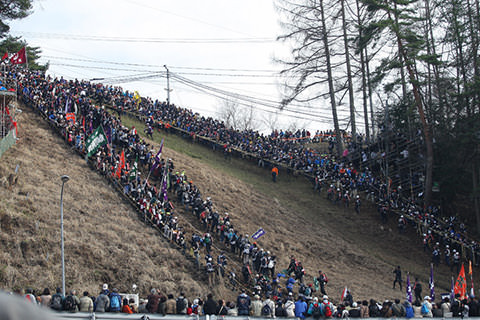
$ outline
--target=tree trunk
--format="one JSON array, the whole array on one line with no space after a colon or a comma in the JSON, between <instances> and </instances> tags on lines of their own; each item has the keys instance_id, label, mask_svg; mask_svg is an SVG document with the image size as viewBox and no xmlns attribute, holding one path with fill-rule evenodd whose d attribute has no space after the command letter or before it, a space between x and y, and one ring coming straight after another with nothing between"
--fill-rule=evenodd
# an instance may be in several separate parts
<instances>
[{"instance_id":1,"label":"tree trunk","mask_svg":"<svg viewBox=\"0 0 480 320\"><path fill-rule=\"evenodd\" d=\"M373 103L372 94L373 96L370 74L370 69L369 62L370 60L368 54L367 47L365 47L365 58L367 75L368 93L370 109L371 122L372 132L372 139L375 139L375 120Z\"/></svg>"},{"instance_id":2,"label":"tree trunk","mask_svg":"<svg viewBox=\"0 0 480 320\"><path fill-rule=\"evenodd\" d=\"M424 206L430 206L432 199L433 173L434 156L433 143L433 138L431 133L430 126L427 120L422 100L418 86L418 83L414 69L412 67L412 62L405 49L402 42L402 39L399 33L399 28L397 24L394 28L397 41L397 45L399 49L399 56L401 56L405 64L409 77L409 81L412 86L416 108L419 114L422 125L425 139L426 155L426 161L424 195ZM388 11L389 18L392 12Z\"/></svg>"},{"instance_id":3,"label":"tree trunk","mask_svg":"<svg viewBox=\"0 0 480 320\"><path fill-rule=\"evenodd\" d=\"M356 132L355 109L355 101L353 87L353 82L351 68L349 48L348 43L347 28L347 24L345 14L345 0L341 0L341 9L342 15L343 33L345 53L345 58L347 70L347 76L349 96L350 112L350 117L352 136L353 141L356 142Z\"/></svg>"},{"instance_id":4,"label":"tree trunk","mask_svg":"<svg viewBox=\"0 0 480 320\"><path fill-rule=\"evenodd\" d=\"M342 137L339 126L337 113L335 93L335 89L334 87L330 56L330 52L328 40L328 34L326 24L324 9L323 0L319 0L319 6L321 14L322 34L322 38L324 45L327 72L327 76L329 89L329 93L335 132L336 136L336 141L337 153L338 157L341 157L343 152L343 144Z\"/></svg>"},{"instance_id":5,"label":"tree trunk","mask_svg":"<svg viewBox=\"0 0 480 320\"><path fill-rule=\"evenodd\" d=\"M401 82L402 90L402 95L403 101L406 101L407 95L406 82L406 78L404 68L405 62L404 57L400 54L399 53ZM394 14L395 21L395 25L398 27L399 26L398 19L398 15ZM394 7L395 12L399 12L398 11L397 5L395 1L393 1ZM398 47L399 52L400 52L400 47Z\"/></svg>"},{"instance_id":6,"label":"tree trunk","mask_svg":"<svg viewBox=\"0 0 480 320\"><path fill-rule=\"evenodd\" d=\"M478 61L478 26L477 22L478 16L474 20L473 16L474 14L472 10L471 1L467 0L467 6L469 21L469 25L471 40L471 48L473 59L473 66L474 72L473 85L472 106L472 113L475 113L475 106L478 106L480 103L480 91L479 89L480 73Z\"/></svg>"},{"instance_id":7,"label":"tree trunk","mask_svg":"<svg viewBox=\"0 0 480 320\"><path fill-rule=\"evenodd\" d=\"M370 136L368 116L368 107L367 98L368 100L367 91L366 68L365 62L364 51L360 50L361 77L362 79L362 93L363 105L364 117L365 127L366 141L370 143ZM358 27L363 25L360 15L360 11L359 0L356 0L357 19ZM360 27L358 28L359 34L359 38L362 39L362 30Z\"/></svg>"}]
</instances>

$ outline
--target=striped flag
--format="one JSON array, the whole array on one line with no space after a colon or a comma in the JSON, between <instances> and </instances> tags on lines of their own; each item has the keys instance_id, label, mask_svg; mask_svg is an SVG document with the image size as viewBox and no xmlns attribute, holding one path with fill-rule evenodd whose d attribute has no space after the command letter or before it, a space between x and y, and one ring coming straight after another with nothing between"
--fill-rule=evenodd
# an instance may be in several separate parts
<instances>
[{"instance_id":1,"label":"striped flag","mask_svg":"<svg viewBox=\"0 0 480 320\"><path fill-rule=\"evenodd\" d=\"M412 303L412 289L410 281L410 277L409 273L407 273L406 292L406 300Z\"/></svg>"},{"instance_id":2,"label":"striped flag","mask_svg":"<svg viewBox=\"0 0 480 320\"><path fill-rule=\"evenodd\" d=\"M435 298L435 286L434 281L433 268L433 264L431 264L430 277L429 282L430 292L430 296L432 300L433 302Z\"/></svg>"}]
</instances>

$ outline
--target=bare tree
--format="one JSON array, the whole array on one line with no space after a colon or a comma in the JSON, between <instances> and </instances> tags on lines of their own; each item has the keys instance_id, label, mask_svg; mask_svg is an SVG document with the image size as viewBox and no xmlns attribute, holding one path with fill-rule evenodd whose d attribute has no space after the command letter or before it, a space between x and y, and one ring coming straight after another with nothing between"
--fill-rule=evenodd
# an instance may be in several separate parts
<instances>
[{"instance_id":1,"label":"bare tree","mask_svg":"<svg viewBox=\"0 0 480 320\"><path fill-rule=\"evenodd\" d=\"M249 130L253 130L256 126L256 114L253 106L241 106L237 101L231 100L223 100L219 107L219 119L225 123L226 127L236 130L242 131Z\"/></svg>"},{"instance_id":2,"label":"bare tree","mask_svg":"<svg viewBox=\"0 0 480 320\"><path fill-rule=\"evenodd\" d=\"M273 113L268 112L267 114L266 112L262 120L263 125L271 132L272 132L277 129L279 129L278 126L278 114L277 112Z\"/></svg>"},{"instance_id":3,"label":"bare tree","mask_svg":"<svg viewBox=\"0 0 480 320\"><path fill-rule=\"evenodd\" d=\"M320 98L329 98L332 114L333 124L337 137L341 137L337 109L337 92L346 86L340 85L339 68L345 64L340 58L344 49L335 44L342 38L339 34L342 26L334 20L328 18L335 14L333 6L326 6L324 0L304 0L300 1L278 0L278 9L285 18L283 25L287 33L279 37L280 40L293 42L292 58L282 62L286 66L282 73L288 79L292 79L293 84L286 84L289 93L283 101L284 107L293 101L308 102L314 101ZM342 139L337 139L337 154L341 155L343 151Z\"/></svg>"}]
</instances>

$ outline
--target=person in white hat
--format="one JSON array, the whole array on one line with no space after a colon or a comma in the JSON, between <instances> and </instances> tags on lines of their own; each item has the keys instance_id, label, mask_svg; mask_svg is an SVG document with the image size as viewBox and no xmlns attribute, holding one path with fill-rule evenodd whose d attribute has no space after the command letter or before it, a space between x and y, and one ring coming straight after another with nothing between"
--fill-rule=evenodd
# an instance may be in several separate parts
<instances>
[{"instance_id":1,"label":"person in white hat","mask_svg":"<svg viewBox=\"0 0 480 320\"><path fill-rule=\"evenodd\" d=\"M326 295L324 295L322 299L322 310L323 316L327 319L332 318L334 310L334 307L332 303L330 301L329 303L328 296Z\"/></svg>"},{"instance_id":2,"label":"person in white hat","mask_svg":"<svg viewBox=\"0 0 480 320\"><path fill-rule=\"evenodd\" d=\"M429 296L425 296L424 299L424 301L421 308L421 313L423 317L433 317L432 310L431 297Z\"/></svg>"}]
</instances>

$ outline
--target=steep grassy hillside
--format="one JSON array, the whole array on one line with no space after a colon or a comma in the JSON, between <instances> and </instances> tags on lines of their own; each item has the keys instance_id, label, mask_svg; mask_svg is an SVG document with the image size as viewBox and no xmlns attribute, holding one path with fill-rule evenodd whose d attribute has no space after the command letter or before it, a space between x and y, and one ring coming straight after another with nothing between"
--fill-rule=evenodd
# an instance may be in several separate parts
<instances>
[{"instance_id":1,"label":"steep grassy hillside","mask_svg":"<svg viewBox=\"0 0 480 320\"><path fill-rule=\"evenodd\" d=\"M20 119L20 142L5 154L0 162L0 178L8 176L19 163L18 184L11 190L0 186L0 242L3 250L0 254L0 286L7 288L31 286L36 288L53 287L60 285L59 202L62 173L71 177L65 188L65 233L67 286L96 293L104 281L127 292L134 282L144 294L151 286L159 287L166 293L185 290L190 298L207 292L205 281L196 281L202 277L182 255L162 239L158 232L142 223L135 212L99 175L94 172L35 114L25 110ZM388 225L381 227L376 212L366 204L358 217L353 210L333 206L324 199L324 195L314 194L305 179L280 172L278 183L272 184L268 171L240 159L224 160L222 155L173 135L166 136L155 133L155 143L165 136L164 156L173 159L177 170L186 170L187 175L199 186L204 196L211 196L219 212L229 212L233 222L242 232L251 234L261 226L267 233L257 242L278 257L277 271L287 268L289 255L294 255L303 262L307 274L306 281L310 282L320 269L326 272L330 281L326 291L337 301L344 286L351 290L355 298L404 298L404 291L392 290L393 270L396 265L420 278L426 291L429 272L429 256L423 252L421 242L412 229L403 235L397 234L393 217ZM192 215L178 208L180 222L190 232L203 232L200 225ZM451 273L442 265L436 272L437 291L448 291ZM240 275L238 258L230 254L229 265ZM231 298L236 294L224 288L215 290L216 295ZM142 128L142 124L124 117L124 123Z\"/></svg>"},{"instance_id":2,"label":"steep grassy hillside","mask_svg":"<svg viewBox=\"0 0 480 320\"><path fill-rule=\"evenodd\" d=\"M81 291L87 290L94 294L99 292L102 284L106 282L124 292L129 291L134 283L138 285L140 292L146 293L152 287L160 288L166 293L178 294L181 289L193 297L207 291L204 282L197 280L200 276L177 250L173 249L157 232L140 221L132 207L123 201L101 176L90 170L86 163L57 136L40 117L24 107L19 122L19 143L6 152L0 162L0 177L3 181L19 164L18 183L10 190L1 185L0 192L0 287L10 289L28 286L39 289L46 287L54 288L61 285L60 240L60 204L61 175L67 174L71 177L64 190L64 211L66 278L67 288L75 288Z\"/></svg>"},{"instance_id":3,"label":"steep grassy hillside","mask_svg":"<svg viewBox=\"0 0 480 320\"><path fill-rule=\"evenodd\" d=\"M411 274L412 283L417 276L423 284L424 294L428 294L428 279L430 272L430 254L423 252L422 240L411 227L406 234L398 234L396 226L396 218L392 214L387 225L381 225L379 216L374 206L363 200L362 214L356 215L352 208L346 209L334 206L325 199L325 192L321 195L312 191L312 186L302 177L295 177L281 171L277 184L271 182L269 171L258 167L253 163L240 159L225 161L221 152L214 152L210 149L171 134L155 133L154 138L157 142L164 137L168 156L174 158L178 170L186 169L187 174L202 188L204 196L211 196L219 211L227 211L243 232L251 234L261 226L268 232L258 242L280 258L276 270L286 269L290 255L294 255L302 261L307 273L307 283L315 276L320 269L328 273L330 282L327 292L338 299L345 285L351 290L355 298L403 298L405 294L397 289L392 291L393 271L398 264L402 267L405 282L407 271ZM435 272L435 280L437 292L449 292L452 274L443 264ZM125 116L123 122L143 129L143 124L134 119ZM195 220L187 216L195 225Z\"/></svg>"}]
</instances>

